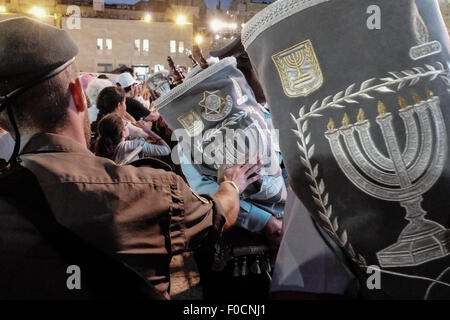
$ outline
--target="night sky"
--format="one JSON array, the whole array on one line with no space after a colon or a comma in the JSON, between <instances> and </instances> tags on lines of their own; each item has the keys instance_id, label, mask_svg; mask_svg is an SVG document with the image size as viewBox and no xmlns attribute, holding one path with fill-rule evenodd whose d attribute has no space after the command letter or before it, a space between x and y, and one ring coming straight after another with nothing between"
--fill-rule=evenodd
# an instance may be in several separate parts
<instances>
[{"instance_id":1,"label":"night sky","mask_svg":"<svg viewBox=\"0 0 450 320\"><path fill-rule=\"evenodd\" d=\"M140 0L105 0L105 3L110 4L124 3L133 4L137 3ZM215 8L219 0L205 0L206 5L210 8ZM222 8L227 9L230 4L232 0L222 0ZM255 2L272 2L275 0L252 0Z\"/></svg>"}]
</instances>

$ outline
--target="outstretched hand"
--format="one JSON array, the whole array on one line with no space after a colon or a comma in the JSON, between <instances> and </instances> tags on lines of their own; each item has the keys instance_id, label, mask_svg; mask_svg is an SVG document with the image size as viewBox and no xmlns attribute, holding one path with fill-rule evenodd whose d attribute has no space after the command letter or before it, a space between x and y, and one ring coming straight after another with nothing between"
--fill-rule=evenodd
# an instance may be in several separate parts
<instances>
[{"instance_id":1,"label":"outstretched hand","mask_svg":"<svg viewBox=\"0 0 450 320\"><path fill-rule=\"evenodd\" d=\"M239 190L241 194L247 187L247 186L260 179L263 176L259 174L252 176L255 173L262 167L262 163L259 158L255 164L248 163L248 158L243 165L236 165L225 170L225 164L222 164L218 171L218 176L217 180L219 184L225 181L232 181L236 184Z\"/></svg>"}]
</instances>

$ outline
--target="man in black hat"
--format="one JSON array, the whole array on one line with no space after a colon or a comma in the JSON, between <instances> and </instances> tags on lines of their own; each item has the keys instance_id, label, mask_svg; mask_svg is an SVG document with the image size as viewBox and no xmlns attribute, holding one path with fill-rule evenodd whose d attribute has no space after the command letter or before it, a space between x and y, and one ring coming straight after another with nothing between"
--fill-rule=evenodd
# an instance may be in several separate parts
<instances>
[{"instance_id":1,"label":"man in black hat","mask_svg":"<svg viewBox=\"0 0 450 320\"><path fill-rule=\"evenodd\" d=\"M150 168L121 167L107 159L96 157L88 150L90 131L86 102L74 61L78 50L66 32L27 18L18 18L0 22L0 48L7 48L0 51L0 126L14 134L17 144L8 170L0 175L0 258L2 271L0 275L0 299L27 299L98 297L94 294L86 294L92 286L84 281L83 275L89 274L94 265L79 263L83 255L96 250L111 257L111 261L125 261L150 282L164 298L169 298L170 262L171 256L193 247L200 247L213 243L222 230L231 226L236 219L239 206L239 192L260 177L248 178L261 166L247 164L241 167L236 166L223 171L218 180L221 186L215 196L195 194L176 174ZM118 278L112 280L107 289L116 290ZM81 264L78 280L70 276ZM90 280L100 279L102 274L95 274ZM29 188L37 177L37 188Z\"/></svg>"}]
</instances>

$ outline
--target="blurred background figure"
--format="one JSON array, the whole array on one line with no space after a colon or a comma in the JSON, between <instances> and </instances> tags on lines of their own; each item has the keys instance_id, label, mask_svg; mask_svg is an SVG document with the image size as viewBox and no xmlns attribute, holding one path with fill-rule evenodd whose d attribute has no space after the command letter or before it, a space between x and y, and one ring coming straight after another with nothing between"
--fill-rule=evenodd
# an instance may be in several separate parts
<instances>
[{"instance_id":1,"label":"blurred background figure","mask_svg":"<svg viewBox=\"0 0 450 320\"><path fill-rule=\"evenodd\" d=\"M112 85L111 81L110 81L106 79L96 78L91 81L85 90L86 98L87 96L87 101L89 106L88 110L90 123L93 123L97 118L98 113L99 111L97 107L97 98L100 92L105 88Z\"/></svg>"},{"instance_id":2,"label":"blurred background figure","mask_svg":"<svg viewBox=\"0 0 450 320\"><path fill-rule=\"evenodd\" d=\"M134 119L138 120L143 119L147 121L146 117L150 114L149 110L136 98L139 93L139 88L140 82L133 78L129 72L124 72L119 75L116 80L117 85L124 89L126 96L126 110Z\"/></svg>"},{"instance_id":3,"label":"blurred background figure","mask_svg":"<svg viewBox=\"0 0 450 320\"><path fill-rule=\"evenodd\" d=\"M1 128L0 129L0 161L3 160L7 162L10 158L13 152L15 142L10 133Z\"/></svg>"}]
</instances>

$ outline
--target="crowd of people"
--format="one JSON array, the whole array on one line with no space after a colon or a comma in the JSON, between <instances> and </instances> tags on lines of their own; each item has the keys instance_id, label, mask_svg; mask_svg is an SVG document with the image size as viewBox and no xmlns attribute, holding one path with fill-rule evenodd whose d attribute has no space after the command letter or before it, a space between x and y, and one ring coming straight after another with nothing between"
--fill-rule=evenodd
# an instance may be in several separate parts
<instances>
[{"instance_id":1,"label":"crowd of people","mask_svg":"<svg viewBox=\"0 0 450 320\"><path fill-rule=\"evenodd\" d=\"M33 58L35 62L21 67L29 78L18 81L14 88L2 86L2 95L8 94L12 90L20 93L12 96L3 104L0 120L2 131L2 157L8 164L6 171L21 167L30 171L37 179L50 209L35 208L55 218L67 232L81 238L97 249L132 267L161 298L169 299L169 264L173 255L189 250L199 253L198 263L205 289L204 299L222 297L211 281L224 275L211 277L209 259L214 257L216 246L226 229L234 229L238 215L263 213L262 222L249 233L265 234L268 246L275 250L279 243L282 221L250 204L239 205L239 194L260 178L261 162L223 167L219 170L214 187L201 195L193 190L195 179L190 181L184 175L180 165L172 162L169 156L176 141L172 141L172 131L155 109L154 100L160 95L137 80L131 70L111 79L104 76L97 77L87 74L80 76L73 61L78 49L65 32L27 18L17 18L0 23L0 27L5 33L18 29L26 29L41 34L34 43L20 43L25 47L34 46L33 52L14 52L17 59ZM26 214L9 197L2 197L1 214L2 236L2 265L7 266L22 261L44 260L41 266L29 271L44 282L59 278L46 279L42 272L50 277L59 272L67 257L39 226L29 222ZM15 268L8 268L1 278L2 298L77 297L76 293L40 283L29 290L23 289L30 277L19 278L26 265L22 262ZM274 255L254 262L257 266L256 278L251 280L258 286L241 285L242 289L259 297L268 297L270 276ZM125 165L149 157L163 160L174 173L158 169ZM44 59L45 51L43 37L59 49L48 59ZM11 221L33 236L29 239L21 232L13 232ZM249 270L241 270L237 276L245 277ZM14 145L19 143L20 149L13 153ZM33 255L24 257L24 252L31 250ZM223 286L223 297L230 293Z\"/></svg>"},{"instance_id":2,"label":"crowd of people","mask_svg":"<svg viewBox=\"0 0 450 320\"><path fill-rule=\"evenodd\" d=\"M182 160L178 163L174 163L169 155L177 150L177 140L172 135L172 131L159 113L155 108L155 100L164 92L154 90L158 83L136 81L134 71L130 68L113 79L109 79L104 75L95 78L92 74L85 74L80 77L86 94L92 134L90 150L98 156L108 158L121 165L132 163L141 159L156 158L166 163L172 170L180 175L193 190L199 194L216 194L220 186L215 180L200 173L183 155L180 147L177 156ZM225 262L229 266L218 272L213 272L214 258L221 254L218 244L208 250L198 250L194 252L197 264L201 274L201 281L205 299L236 298L246 298L250 294L255 298L268 299L270 292L270 281L275 257L281 240L282 208L277 218L269 212L241 198L238 218L234 227L218 242L231 241L243 242L248 247L259 248L258 255L244 255ZM249 80L257 97L258 105L265 115L268 127L272 128L269 111L260 87L247 59L242 55L243 51L238 38L220 52L214 54L217 58L208 60L210 65L222 58L233 55L238 47L240 69ZM169 56L169 68L172 67L172 72L162 72L157 82L165 81L170 84L167 89L175 87L183 82L189 75L186 70L175 66ZM209 65L197 48L198 59L204 61L204 69ZM195 58L191 56L194 71L197 65ZM277 159L282 161L277 147ZM248 266L241 266L244 259Z\"/></svg>"},{"instance_id":3,"label":"crowd of people","mask_svg":"<svg viewBox=\"0 0 450 320\"><path fill-rule=\"evenodd\" d=\"M170 256L192 249L199 270L204 299L269 299L273 275L278 282L279 291L286 291L280 283L286 282L273 269L281 238L284 197L275 201L282 205L274 213L257 203L241 197L247 187L263 177L259 173L262 163L220 167L216 178L204 175L178 149L177 156L184 160L174 164L171 154L178 142L172 136L172 130L155 108L155 101L162 94L175 87L191 76L185 70L175 67L169 56L170 72L159 72L156 83L138 81L131 68L111 79L104 75L78 74L75 61L49 79L37 77L38 83L31 87L26 87L27 81L17 85L24 88L24 93L14 98L15 103L6 106L0 120L2 130L0 156L12 168L19 162L36 176L55 217L72 232L136 270L162 298L169 299ZM239 38L220 51L211 53L216 57L206 60L197 47L190 57L194 64L192 72L197 73L224 58L235 57L239 69L243 74L255 97L256 105L268 128L273 128L269 108L260 85ZM65 63L77 53L77 48L65 33L25 18L19 18L0 23L2 30L11 30L12 26L30 26L46 35L57 32L55 38L69 44L51 58ZM17 267L1 279L3 298L34 298L34 294L52 297L74 297L60 288L41 292L37 287L23 295L23 282L12 276L24 271ZM35 234L33 239L22 241L23 235L19 233L4 243L3 250L19 245L27 251L37 246L40 231L38 227L30 227L22 216L20 223L27 225L29 232ZM59 94L66 99L53 101L44 107L41 103L30 105L26 100L31 97L37 102L50 90L53 96ZM8 234L9 223L4 223L13 213L5 202L1 203L2 229ZM277 141L274 137L269 140L277 154L275 167L283 164ZM321 292L327 281L311 281L311 293ZM16 54L41 56L44 50L41 43L35 43L35 51ZM45 61L28 67L30 74L48 67ZM16 134L21 134L21 152L13 154ZM330 261L333 253L322 246L320 250L324 261ZM144 167L123 166L129 164L143 165L141 160L160 159L166 166L144 160ZM166 173L147 168L155 165L175 173ZM24 259L18 251L4 260ZM58 150L65 150L49 162L45 156L54 154ZM324 293L344 294L346 286L336 286L341 290ZM286 170L282 169L285 188L289 189ZM57 248L52 248L55 260L61 260ZM93 228L104 228L100 235L93 235ZM9 118L6 108L12 108L15 118ZM55 271L53 260L47 267L49 272ZM82 216L74 215L76 210L85 211ZM42 116L34 120L35 112L39 112ZM290 201L296 198L290 190ZM59 107L59 117L53 115ZM50 124L45 117L53 117ZM17 125L17 132L14 128L13 120Z\"/></svg>"}]
</instances>

